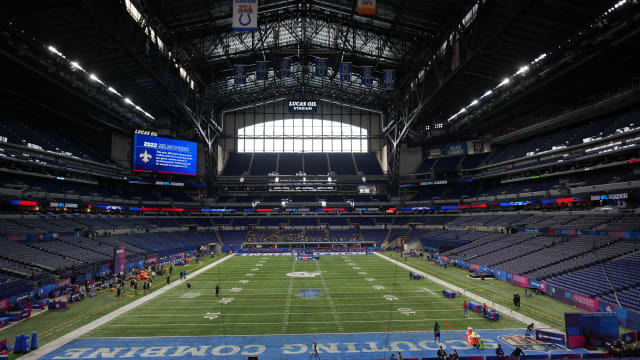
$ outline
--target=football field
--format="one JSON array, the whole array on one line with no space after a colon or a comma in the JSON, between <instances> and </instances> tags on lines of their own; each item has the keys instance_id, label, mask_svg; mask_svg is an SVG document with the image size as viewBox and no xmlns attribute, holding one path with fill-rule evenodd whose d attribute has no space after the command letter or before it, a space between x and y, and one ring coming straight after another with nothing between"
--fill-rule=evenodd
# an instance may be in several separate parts
<instances>
[{"instance_id":1,"label":"football field","mask_svg":"<svg viewBox=\"0 0 640 360\"><path fill-rule=\"evenodd\" d=\"M436 321L440 321L442 330L465 329L469 326L478 329L522 328L525 324L503 315L499 321L489 321L479 313L469 311L468 317L464 317L462 307L463 298L449 299L442 295L443 287L425 279L411 280L408 271L379 257L372 255L326 255L317 260L298 261L292 256L235 256L136 308L86 334L85 337L125 337L296 334L419 331L431 331ZM220 297L215 297L215 288L219 283L221 290Z\"/></svg>"}]
</instances>

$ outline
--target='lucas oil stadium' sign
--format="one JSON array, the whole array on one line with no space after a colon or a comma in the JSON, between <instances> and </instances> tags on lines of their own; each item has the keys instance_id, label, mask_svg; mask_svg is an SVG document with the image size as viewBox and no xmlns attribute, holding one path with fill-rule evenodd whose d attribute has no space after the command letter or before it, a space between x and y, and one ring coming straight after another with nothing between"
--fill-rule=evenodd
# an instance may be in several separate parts
<instances>
[{"instance_id":1,"label":"'lucas oil stadium' sign","mask_svg":"<svg viewBox=\"0 0 640 360\"><path fill-rule=\"evenodd\" d=\"M288 106L289 112L294 113L313 113L317 111L317 101L304 101L288 100Z\"/></svg>"}]
</instances>

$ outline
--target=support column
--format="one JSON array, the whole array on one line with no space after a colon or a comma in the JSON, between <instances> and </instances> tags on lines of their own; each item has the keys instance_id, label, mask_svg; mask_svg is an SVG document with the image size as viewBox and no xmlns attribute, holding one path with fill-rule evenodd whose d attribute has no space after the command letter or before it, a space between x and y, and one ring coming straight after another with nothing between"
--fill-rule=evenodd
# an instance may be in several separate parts
<instances>
[{"instance_id":1,"label":"support column","mask_svg":"<svg viewBox=\"0 0 640 360\"><path fill-rule=\"evenodd\" d=\"M205 153L205 181L207 188L207 198L213 198L216 194L216 188L217 166L217 136L214 136L213 142L203 144L206 146Z\"/></svg>"},{"instance_id":2,"label":"support column","mask_svg":"<svg viewBox=\"0 0 640 360\"><path fill-rule=\"evenodd\" d=\"M387 145L389 149L388 160L388 171L390 183L390 194L393 196L399 196L400 167L400 147L395 145L390 141L388 141Z\"/></svg>"}]
</instances>

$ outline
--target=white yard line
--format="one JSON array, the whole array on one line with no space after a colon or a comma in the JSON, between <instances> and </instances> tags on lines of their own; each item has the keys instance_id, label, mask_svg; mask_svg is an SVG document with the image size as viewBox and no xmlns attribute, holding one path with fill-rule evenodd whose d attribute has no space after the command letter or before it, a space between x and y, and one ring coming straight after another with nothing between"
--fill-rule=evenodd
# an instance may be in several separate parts
<instances>
[{"instance_id":1,"label":"white yard line","mask_svg":"<svg viewBox=\"0 0 640 360\"><path fill-rule=\"evenodd\" d=\"M237 305L227 304L224 309L235 308L281 308L281 304L273 305ZM389 304L380 302L372 303L361 303L341 303L340 307L351 307L374 306L379 306L387 308ZM185 306L146 306L145 309L185 309ZM188 309L212 309L216 306L193 306L189 305ZM451 300L446 300L442 301L429 301L429 305L438 304L451 304ZM424 301L408 302L403 300L402 304L407 305L424 305ZM317 304L310 305L298 304L295 307L309 307L313 308L317 307ZM416 299L422 300L425 298L421 297ZM316 302L323 300L321 299L316 299ZM450 309L445 311L452 311Z\"/></svg>"},{"instance_id":2,"label":"white yard line","mask_svg":"<svg viewBox=\"0 0 640 360\"><path fill-rule=\"evenodd\" d=\"M288 329L288 324L289 324L288 320L290 315L290 311L293 293L293 289L294 277L290 277L289 282L288 291L285 305L284 314L281 324L281 332L286 333ZM291 270L292 273L295 272L296 259L294 257Z\"/></svg>"},{"instance_id":3,"label":"white yard line","mask_svg":"<svg viewBox=\"0 0 640 360\"><path fill-rule=\"evenodd\" d=\"M318 272L320 272L320 278L322 282L323 287L326 294L326 298L329 302L329 306L331 310L332 315L338 331L342 332L344 331L344 327L337 312L336 307L331 297L328 287L321 270L319 265L319 261L316 261L316 267Z\"/></svg>"},{"instance_id":4,"label":"white yard line","mask_svg":"<svg viewBox=\"0 0 640 360\"><path fill-rule=\"evenodd\" d=\"M270 300L274 301L287 299L286 297L274 296L267 297L267 295L273 295L259 292L251 293L245 292L244 294L240 293L234 293L235 300L246 300L257 301ZM338 293L333 299L337 301L350 301L362 299L375 299L379 296L371 296L371 292L355 292L351 293ZM171 299L165 299L157 300L158 303L163 302L175 303L177 302L196 303L200 302L205 303L210 303L210 299L209 301L201 299L187 298L173 298ZM404 294L403 298L412 299L426 299L424 298L434 299L441 298L441 296L431 296L421 295L414 291L408 292L402 291L404 292L395 292L395 295ZM256 298L256 296L263 296L260 298Z\"/></svg>"},{"instance_id":5,"label":"white yard line","mask_svg":"<svg viewBox=\"0 0 640 360\"><path fill-rule=\"evenodd\" d=\"M189 335L190 338L208 338L224 336L225 337L261 337L280 336L283 334L277 333L273 334L265 333L260 334L253 334L249 335L243 334L210 335ZM387 333L384 331L371 331L369 332L361 332L339 333L322 332L314 333L306 333L286 334L289 336L320 335L338 335L379 334ZM149 336L129 336L125 337L113 336L96 336L91 339L149 339ZM485 329L493 332L494 330L501 331L513 330L514 331L522 331L522 328L506 328L502 329ZM184 338L184 335L162 335L157 338ZM441 330L444 332L455 332L455 330ZM430 330L425 331L429 332Z\"/></svg>"},{"instance_id":6,"label":"white yard line","mask_svg":"<svg viewBox=\"0 0 640 360\"><path fill-rule=\"evenodd\" d=\"M84 335L128 312L148 302L174 288L174 287L183 285L184 281L178 280L155 291L150 294L123 306L91 322L44 345L33 351L21 356L21 360L35 360ZM233 258L233 256L225 256L225 257L194 272L189 276L194 277L227 260Z\"/></svg>"},{"instance_id":7,"label":"white yard line","mask_svg":"<svg viewBox=\"0 0 640 360\"><path fill-rule=\"evenodd\" d=\"M369 320L342 320L343 323L386 323L390 321L393 322L426 322L428 328L433 326L433 321L440 320L455 321L459 320L470 321L479 321L486 322L487 320L482 317L475 318L465 317L460 318L434 318L412 319L391 319ZM219 327L221 324L212 322L213 323L178 323L146 324L106 324L105 327L144 327L189 326L214 326ZM280 322L225 322L225 325L276 325L281 324ZM332 324L336 321L290 321L289 324Z\"/></svg>"},{"instance_id":8,"label":"white yard line","mask_svg":"<svg viewBox=\"0 0 640 360\"><path fill-rule=\"evenodd\" d=\"M469 292L459 287L442 280L429 274L423 272L411 266L391 258L377 253L373 253L377 256L422 276L431 281L441 285L450 290L454 291L458 294L462 295L481 303L491 303L496 310L502 315L509 316L525 324L535 323L535 328L541 328L548 329L551 331L563 333L564 332L553 328L551 326L533 319L527 316L514 311L504 306L500 305L480 296Z\"/></svg>"},{"instance_id":9,"label":"white yard line","mask_svg":"<svg viewBox=\"0 0 640 360\"><path fill-rule=\"evenodd\" d=\"M128 315L127 318L142 317L140 318L149 317L185 317L202 318L202 314L149 314L147 315L141 314L139 315ZM389 310L378 310L374 311L370 310L364 311L350 311L336 312L336 314L352 314L375 313L389 313ZM425 309L421 310L411 310L417 312L448 312L453 311L450 309ZM255 317L257 314L239 313L225 313L220 316L244 316ZM281 311L276 313L259 313L260 316L267 315L265 316L273 315L282 316L283 314ZM289 315L300 315L307 316L310 314L307 312L290 312ZM389 305L383 304L387 307ZM225 308L229 308L226 305Z\"/></svg>"}]
</instances>

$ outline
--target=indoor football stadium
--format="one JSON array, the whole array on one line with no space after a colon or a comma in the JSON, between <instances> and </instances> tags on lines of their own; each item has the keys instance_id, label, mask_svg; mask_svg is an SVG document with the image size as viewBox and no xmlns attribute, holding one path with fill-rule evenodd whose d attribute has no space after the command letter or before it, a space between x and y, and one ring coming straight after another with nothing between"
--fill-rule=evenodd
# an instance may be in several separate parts
<instances>
[{"instance_id":1,"label":"indoor football stadium","mask_svg":"<svg viewBox=\"0 0 640 360\"><path fill-rule=\"evenodd\" d=\"M640 0L4 0L0 2L0 290L0 360L488 360L640 358Z\"/></svg>"}]
</instances>

